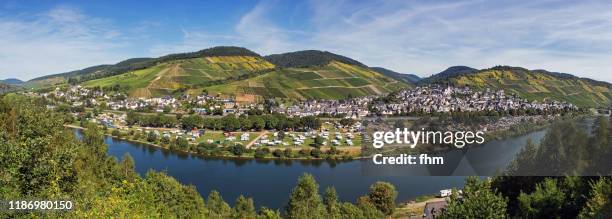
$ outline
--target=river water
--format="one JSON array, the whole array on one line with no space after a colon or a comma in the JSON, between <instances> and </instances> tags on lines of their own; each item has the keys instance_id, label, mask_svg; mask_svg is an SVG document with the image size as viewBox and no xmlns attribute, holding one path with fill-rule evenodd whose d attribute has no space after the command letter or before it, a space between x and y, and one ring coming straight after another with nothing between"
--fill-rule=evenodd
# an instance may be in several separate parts
<instances>
[{"instance_id":1,"label":"river water","mask_svg":"<svg viewBox=\"0 0 612 219\"><path fill-rule=\"evenodd\" d=\"M386 181L395 185L399 193L398 201L406 201L421 195L436 194L442 189L457 187L462 187L466 175L487 175L501 169L505 168L526 143L527 139L532 139L536 143L540 141L545 133L544 129L516 137L490 141L479 147L472 148L468 151L455 150L448 152L447 156L463 158L456 161L460 164L452 171L447 171L451 176L427 176L423 174L373 174L363 171L363 164L370 164L372 160L360 160L332 163L325 161L290 161L268 160L203 158L198 156L174 152L168 150L137 143L105 137L105 142L108 146L108 154L119 159L127 152L134 158L137 172L143 175L149 170L165 171L168 175L172 176L182 183L195 185L199 192L205 197L213 190L219 191L226 201L232 204L240 194L254 198L256 206L264 206L274 208L283 208L287 202L289 195L299 176L306 172L311 173L319 183L321 194L326 187L334 186L341 200L354 202L358 197L366 193L370 185L377 181ZM76 130L76 135L80 137L82 132Z\"/></svg>"}]
</instances>

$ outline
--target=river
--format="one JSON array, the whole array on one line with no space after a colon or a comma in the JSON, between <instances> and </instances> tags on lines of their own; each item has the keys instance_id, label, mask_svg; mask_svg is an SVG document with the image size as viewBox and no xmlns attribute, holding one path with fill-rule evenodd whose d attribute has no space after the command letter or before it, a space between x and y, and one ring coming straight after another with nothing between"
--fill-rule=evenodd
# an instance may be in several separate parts
<instances>
[{"instance_id":1,"label":"river","mask_svg":"<svg viewBox=\"0 0 612 219\"><path fill-rule=\"evenodd\" d=\"M525 144L529 138L538 143L545 134L544 129L516 137L490 141L479 147L475 147L465 151L455 150L449 152L444 156L457 157L458 167L450 174L455 176L428 176L424 174L373 174L363 171L363 165L371 163L371 160L358 160L346 162L331 163L326 161L290 161L268 160L203 158L199 156L174 152L156 147L112 138L107 136L104 141L108 146L108 154L119 159L127 152L134 158L137 172L143 175L149 170L165 171L168 175L172 176L182 183L195 185L199 192L205 197L213 190L219 191L227 202L232 204L240 194L253 198L257 207L263 206L282 209L288 200L289 195L299 176L306 172L311 173L319 183L321 194L326 187L334 186L341 200L354 202L358 197L366 193L370 185L377 181L386 181L395 185L399 193L398 201L406 201L421 195L436 194L442 189L457 187L462 187L466 175L488 175L499 169L505 168ZM81 131L75 131L77 136L81 136Z\"/></svg>"}]
</instances>

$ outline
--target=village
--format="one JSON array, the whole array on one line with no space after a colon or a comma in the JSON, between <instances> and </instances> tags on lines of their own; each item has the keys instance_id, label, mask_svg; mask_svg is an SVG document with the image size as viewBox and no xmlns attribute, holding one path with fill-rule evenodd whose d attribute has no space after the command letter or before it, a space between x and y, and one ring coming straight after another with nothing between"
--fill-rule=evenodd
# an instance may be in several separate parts
<instances>
[{"instance_id":1,"label":"village","mask_svg":"<svg viewBox=\"0 0 612 219\"><path fill-rule=\"evenodd\" d=\"M533 113L513 116L502 116L494 122L480 124L479 129L486 132L495 132L526 122L538 122L550 119L555 115L538 115L537 111L560 110L578 110L574 105L555 101L547 102L528 101L512 95L507 95L502 91L492 91L488 89L481 91L475 91L469 88L432 85L401 90L387 96L376 96L358 97L341 100L311 100L296 102L288 106L270 101L263 103L252 103L236 102L233 98L220 95L213 96L206 93L193 97L188 95L147 98L131 98L120 92L74 86L67 88L59 88L43 93L26 93L29 95L42 97L50 102L47 107L51 109L70 108L75 117L83 117L83 113L87 115L85 119L102 125L111 132L117 130L116 135L137 136L155 136L155 140L147 140L158 144L184 139L191 145L196 145L201 143L218 145L227 147L237 145L241 145L248 149L255 148L281 149L288 148L300 149L314 146L327 148L334 147L344 147L358 150L364 142L370 142L370 136L360 121L367 118L380 118L392 116L413 116L417 118L421 115L455 112L527 111ZM220 118L230 116L255 115L284 115L289 118L299 118L306 117L327 118L319 129L295 130L284 131L273 129L262 130L248 129L229 131L198 128L185 128L180 121L183 115ZM127 122L129 112L136 112L146 115L157 115L174 121L167 125L151 127ZM447 130L467 128L460 123L441 127ZM338 119L352 120L351 124L339 124Z\"/></svg>"},{"instance_id":2,"label":"village","mask_svg":"<svg viewBox=\"0 0 612 219\"><path fill-rule=\"evenodd\" d=\"M467 87L459 87L430 85L408 89L404 89L386 96L375 96L357 97L340 100L306 100L287 105L283 103L278 103L273 99L266 103L239 102L234 98L228 96L203 94L196 96L183 95L176 97L170 96L147 98L129 98L126 94L114 92L106 93L100 89L96 90L79 86L73 86L64 90L58 88L49 92L38 94L30 94L54 99L59 103L64 103L74 107L101 107L118 111L127 111L132 110L148 112L179 113L196 113L200 115L224 115L233 114L238 116L247 113L252 110L269 111L265 113L281 113L290 117L317 116L324 116L355 119L372 116L408 115L418 113L479 112L486 111L496 111L501 112L514 110L533 111L570 110L577 110L578 108L572 104L553 100L545 102L531 101L520 98L515 95L508 95L502 90L495 91L488 89L476 91Z\"/></svg>"}]
</instances>

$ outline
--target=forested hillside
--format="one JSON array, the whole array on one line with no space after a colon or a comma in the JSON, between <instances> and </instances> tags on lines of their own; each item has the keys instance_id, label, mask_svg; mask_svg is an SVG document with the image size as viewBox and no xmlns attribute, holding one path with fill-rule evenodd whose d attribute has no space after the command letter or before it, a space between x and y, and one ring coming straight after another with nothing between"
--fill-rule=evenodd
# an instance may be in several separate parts
<instances>
[{"instance_id":1,"label":"forested hillside","mask_svg":"<svg viewBox=\"0 0 612 219\"><path fill-rule=\"evenodd\" d=\"M313 50L305 50L303 51L299 51L280 54L276 54L265 56L265 59L279 67L286 68L300 68L316 66L321 66L329 64L332 61L336 61L351 65L354 65L362 67L366 67L365 65L357 61L350 58L325 51Z\"/></svg>"},{"instance_id":2,"label":"forested hillside","mask_svg":"<svg viewBox=\"0 0 612 219\"><path fill-rule=\"evenodd\" d=\"M439 73L433 75L429 77L423 79L419 81L419 84L424 84L439 83L444 82L450 78L462 75L466 75L474 73L478 71L478 70L470 67L464 66L452 66Z\"/></svg>"}]
</instances>

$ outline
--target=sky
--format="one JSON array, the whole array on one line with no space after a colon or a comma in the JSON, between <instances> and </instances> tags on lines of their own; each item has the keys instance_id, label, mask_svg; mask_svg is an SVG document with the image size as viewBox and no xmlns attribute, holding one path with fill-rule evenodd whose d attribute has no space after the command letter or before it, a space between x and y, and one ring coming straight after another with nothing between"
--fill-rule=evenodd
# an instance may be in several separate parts
<instances>
[{"instance_id":1,"label":"sky","mask_svg":"<svg viewBox=\"0 0 612 219\"><path fill-rule=\"evenodd\" d=\"M480 69L501 65L506 65L568 73L583 77L612 82L612 1L537 1L527 0L505 1L407 1L403 0L331 1L314 0L308 1L255 0L235 1L54 1L2 0L0 4L0 78L17 78L26 80L45 75L70 71L100 64L111 64L133 57L156 57L172 53L189 52L222 45L242 46L264 55L308 49L324 50L353 58L369 66L379 66L403 73L411 73L426 77L455 65L464 65Z\"/></svg>"}]
</instances>

